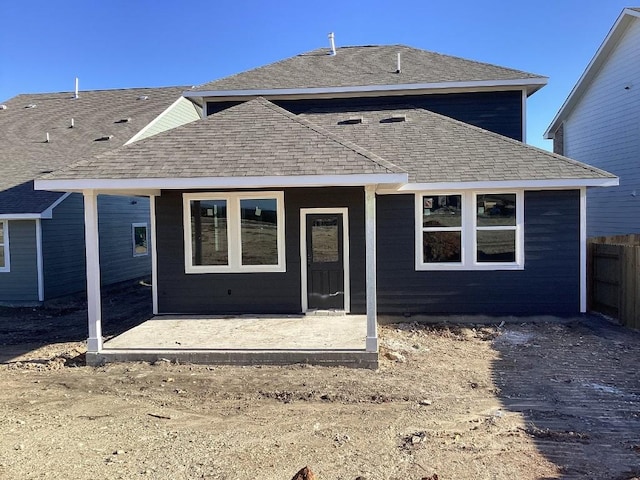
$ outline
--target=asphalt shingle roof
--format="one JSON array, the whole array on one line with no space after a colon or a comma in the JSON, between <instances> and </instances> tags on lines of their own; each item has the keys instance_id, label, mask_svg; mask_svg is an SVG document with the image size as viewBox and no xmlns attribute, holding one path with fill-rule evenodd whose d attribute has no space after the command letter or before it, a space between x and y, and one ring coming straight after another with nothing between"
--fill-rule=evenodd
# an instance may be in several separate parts
<instances>
[{"instance_id":1,"label":"asphalt shingle roof","mask_svg":"<svg viewBox=\"0 0 640 480\"><path fill-rule=\"evenodd\" d=\"M439 183L514 180L542 180L616 178L609 173L574 160L542 150L508 138L423 109L404 108L399 110L378 110L324 113L320 112L308 113L301 116L352 142L363 146L409 172L409 181L413 183ZM362 116L364 124L342 124L338 123L355 116ZM388 122L394 116L406 115L407 122Z\"/></svg>"},{"instance_id":2,"label":"asphalt shingle roof","mask_svg":"<svg viewBox=\"0 0 640 480\"><path fill-rule=\"evenodd\" d=\"M92 156L120 147L176 100L187 87L166 87L92 91L81 91L77 99L73 99L73 92L19 95L3 103L7 109L0 109L0 214L40 213L62 195L58 192L33 191L33 180L44 173L65 167L81 158ZM114 135L110 140L96 141L99 137ZM44 142L49 132L50 143ZM74 121L74 127L70 128L72 117ZM145 101L139 98L146 95ZM128 122L120 121L129 118Z\"/></svg>"},{"instance_id":3,"label":"asphalt shingle roof","mask_svg":"<svg viewBox=\"0 0 640 480\"><path fill-rule=\"evenodd\" d=\"M91 159L87 159L67 168L42 177L48 179L85 179L175 178L316 175L398 173L402 170L374 154L331 133L261 98L257 98L208 117L123 147Z\"/></svg>"},{"instance_id":4,"label":"asphalt shingle roof","mask_svg":"<svg viewBox=\"0 0 640 480\"><path fill-rule=\"evenodd\" d=\"M415 84L449 82L488 81L528 79L544 79L545 77L521 71L400 45L387 45L385 46L359 46L338 48L335 56L329 54L329 49L318 49L228 77L198 86L192 91L260 90L277 89L338 87ZM401 73L397 73L397 53L401 53Z\"/></svg>"}]
</instances>

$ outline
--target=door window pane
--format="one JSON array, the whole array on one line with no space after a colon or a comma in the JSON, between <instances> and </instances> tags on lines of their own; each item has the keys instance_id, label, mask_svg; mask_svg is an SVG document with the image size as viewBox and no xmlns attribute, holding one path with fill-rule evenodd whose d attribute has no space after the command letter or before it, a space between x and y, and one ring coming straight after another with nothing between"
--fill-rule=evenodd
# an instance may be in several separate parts
<instances>
[{"instance_id":1,"label":"door window pane","mask_svg":"<svg viewBox=\"0 0 640 480\"><path fill-rule=\"evenodd\" d=\"M228 265L227 217L227 204L225 200L194 200L190 201L192 244L192 265Z\"/></svg>"},{"instance_id":2,"label":"door window pane","mask_svg":"<svg viewBox=\"0 0 640 480\"><path fill-rule=\"evenodd\" d=\"M476 206L477 218L477 227L506 226L516 226L516 194L483 194L477 196Z\"/></svg>"},{"instance_id":3,"label":"door window pane","mask_svg":"<svg viewBox=\"0 0 640 480\"><path fill-rule=\"evenodd\" d=\"M440 263L461 262L461 232L457 231L437 231L435 232L423 232L423 263Z\"/></svg>"},{"instance_id":4,"label":"door window pane","mask_svg":"<svg viewBox=\"0 0 640 480\"><path fill-rule=\"evenodd\" d=\"M339 261L339 234L338 217L335 216L331 217L314 219L311 231L312 253L312 261L315 263L330 263Z\"/></svg>"},{"instance_id":5,"label":"door window pane","mask_svg":"<svg viewBox=\"0 0 640 480\"><path fill-rule=\"evenodd\" d=\"M422 197L423 219L423 227L461 227L461 195L432 195Z\"/></svg>"},{"instance_id":6,"label":"door window pane","mask_svg":"<svg viewBox=\"0 0 640 480\"><path fill-rule=\"evenodd\" d=\"M516 230L479 230L477 233L477 262L515 262L516 256Z\"/></svg>"},{"instance_id":7,"label":"door window pane","mask_svg":"<svg viewBox=\"0 0 640 480\"><path fill-rule=\"evenodd\" d=\"M242 265L278 265L277 200L273 199L240 199L241 215L241 237Z\"/></svg>"}]
</instances>

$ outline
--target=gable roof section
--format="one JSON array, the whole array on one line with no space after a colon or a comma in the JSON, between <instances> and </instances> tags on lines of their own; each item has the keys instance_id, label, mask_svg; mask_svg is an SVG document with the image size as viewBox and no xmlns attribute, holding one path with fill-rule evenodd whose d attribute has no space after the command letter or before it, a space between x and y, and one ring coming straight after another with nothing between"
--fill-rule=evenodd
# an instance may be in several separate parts
<instances>
[{"instance_id":1,"label":"gable roof section","mask_svg":"<svg viewBox=\"0 0 640 480\"><path fill-rule=\"evenodd\" d=\"M370 152L261 98L257 98L205 118L78 163L43 177L43 181L63 180L186 179L204 178L313 176L318 175L356 175L401 174L406 179L406 173L400 168Z\"/></svg>"},{"instance_id":2,"label":"gable roof section","mask_svg":"<svg viewBox=\"0 0 640 480\"><path fill-rule=\"evenodd\" d=\"M497 183L502 182L508 187L525 182L557 182L567 185L592 180L616 180L615 176L604 171L562 156L548 152L456 120L422 109L407 108L396 110L378 110L324 113L320 111L300 115L355 143L362 145L409 172L409 183L436 189L436 184L447 185L457 184L457 188L465 188L465 184ZM344 120L357 115L363 117L363 124L345 124ZM404 117L407 121L394 121Z\"/></svg>"},{"instance_id":3,"label":"gable roof section","mask_svg":"<svg viewBox=\"0 0 640 480\"><path fill-rule=\"evenodd\" d=\"M640 8L625 8L620 15L609 32L601 45L556 115L543 135L547 139L553 139L556 131L575 107L614 49L632 22L640 20Z\"/></svg>"},{"instance_id":4,"label":"gable roof section","mask_svg":"<svg viewBox=\"0 0 640 480\"><path fill-rule=\"evenodd\" d=\"M62 195L58 192L34 191L33 180L45 173L65 167L83 157L96 155L116 148L122 145L179 98L185 87L165 87L91 91L80 91L79 98L75 99L73 93L52 93L19 95L4 103L8 107L0 111L0 215L19 214L38 214L44 211ZM111 135L111 140L97 140ZM47 132L51 142L45 143ZM75 125L70 129L72 118ZM27 108L30 104L36 107Z\"/></svg>"},{"instance_id":5,"label":"gable roof section","mask_svg":"<svg viewBox=\"0 0 640 480\"><path fill-rule=\"evenodd\" d=\"M358 46L337 48L337 55L330 55L329 49L318 49L288 58L274 63L201 85L184 94L188 96L204 96L242 94L248 91L264 95L290 91L328 89L343 90L355 89L384 90L394 89L398 90L447 84L460 84L464 83L530 85L532 93L546 83L546 77L502 67L400 45L381 46ZM401 54L401 72L397 73L397 54Z\"/></svg>"}]
</instances>

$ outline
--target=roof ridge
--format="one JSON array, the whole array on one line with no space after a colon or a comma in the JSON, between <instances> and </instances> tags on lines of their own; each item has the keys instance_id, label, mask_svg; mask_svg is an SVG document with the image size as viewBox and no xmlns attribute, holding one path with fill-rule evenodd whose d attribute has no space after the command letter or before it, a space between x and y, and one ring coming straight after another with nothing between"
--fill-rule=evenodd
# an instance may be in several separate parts
<instances>
[{"instance_id":1,"label":"roof ridge","mask_svg":"<svg viewBox=\"0 0 640 480\"><path fill-rule=\"evenodd\" d=\"M380 166L397 173L409 173L406 169L402 168L357 144L347 140L306 119L300 117L290 112L283 108L276 105L263 97L257 97L254 101L259 101L262 105L275 111L309 129L329 138L339 144L370 160Z\"/></svg>"}]
</instances>

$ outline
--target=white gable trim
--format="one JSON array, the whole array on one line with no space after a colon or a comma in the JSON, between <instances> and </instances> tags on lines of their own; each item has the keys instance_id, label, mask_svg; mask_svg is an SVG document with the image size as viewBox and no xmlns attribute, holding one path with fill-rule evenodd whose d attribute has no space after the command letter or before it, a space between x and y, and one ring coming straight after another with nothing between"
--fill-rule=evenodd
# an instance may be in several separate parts
<instances>
[{"instance_id":1,"label":"white gable trim","mask_svg":"<svg viewBox=\"0 0 640 480\"><path fill-rule=\"evenodd\" d=\"M580 99L587 88L608 58L618 42L633 20L640 18L640 12L625 8L616 21L601 45L556 115L543 135L544 139L553 139L556 131L564 119L569 115Z\"/></svg>"},{"instance_id":2,"label":"white gable trim","mask_svg":"<svg viewBox=\"0 0 640 480\"><path fill-rule=\"evenodd\" d=\"M532 87L526 89L528 94L533 93L546 84L548 80L546 77L505 80L495 80L452 82L419 83L411 84L376 85L354 86L269 89L219 90L187 91L183 92L183 96L187 98L197 97L240 97L273 96L311 95L361 93L368 92L396 92L422 90L462 90L467 91L481 89L503 89L507 88L518 89L525 87Z\"/></svg>"}]
</instances>

